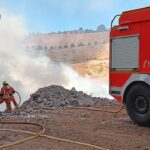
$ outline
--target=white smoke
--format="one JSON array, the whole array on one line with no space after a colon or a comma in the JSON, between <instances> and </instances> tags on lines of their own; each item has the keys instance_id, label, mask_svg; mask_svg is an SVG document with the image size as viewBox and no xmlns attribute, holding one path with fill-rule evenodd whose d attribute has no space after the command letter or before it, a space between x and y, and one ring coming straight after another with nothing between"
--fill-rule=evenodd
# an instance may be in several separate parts
<instances>
[{"instance_id":1,"label":"white smoke","mask_svg":"<svg viewBox=\"0 0 150 150\"><path fill-rule=\"evenodd\" d=\"M88 77L82 77L76 72L65 64L57 64L53 63L50 59L43 55L42 54L38 56L33 57L27 53L24 49L23 41L27 34L27 32L24 21L23 19L8 12L0 10L2 17L0 21L0 80L1 84L5 79L22 95L23 101L30 97L30 93L31 93L38 89L38 88L55 84L61 85L67 88L75 87L77 90L81 90L95 96L109 97L108 92L108 87L104 84L103 84L98 81L91 79ZM0 105L0 110L1 108L5 106L4 105Z\"/></svg>"}]
</instances>

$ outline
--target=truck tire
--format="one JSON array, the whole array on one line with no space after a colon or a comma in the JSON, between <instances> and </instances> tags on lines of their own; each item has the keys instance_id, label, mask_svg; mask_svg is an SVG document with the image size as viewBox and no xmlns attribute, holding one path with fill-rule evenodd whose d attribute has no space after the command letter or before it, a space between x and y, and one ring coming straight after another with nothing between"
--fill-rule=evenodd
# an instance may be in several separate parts
<instances>
[{"instance_id":1,"label":"truck tire","mask_svg":"<svg viewBox=\"0 0 150 150\"><path fill-rule=\"evenodd\" d=\"M150 88L149 86L145 84L140 83L138 84L137 84L130 88L126 96L126 106L127 112L130 118L136 123L140 125L146 126L150 126Z\"/></svg>"}]
</instances>

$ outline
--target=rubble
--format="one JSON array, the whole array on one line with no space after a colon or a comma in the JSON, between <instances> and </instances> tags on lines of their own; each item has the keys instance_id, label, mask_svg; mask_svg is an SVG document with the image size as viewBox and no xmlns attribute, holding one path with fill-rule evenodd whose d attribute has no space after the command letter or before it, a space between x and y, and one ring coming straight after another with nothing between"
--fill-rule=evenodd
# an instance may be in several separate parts
<instances>
[{"instance_id":1,"label":"rubble","mask_svg":"<svg viewBox=\"0 0 150 150\"><path fill-rule=\"evenodd\" d=\"M47 108L50 109L58 109L76 107L96 107L109 106L113 106L117 105L113 102L116 102L107 98L93 97L81 91L77 91L74 87L70 90L64 88L64 87L56 85L52 85L50 86L38 89L35 93L31 94L30 98L21 105L20 108L15 110L11 113L4 112L0 112L0 119L21 118L27 120L33 120L31 119L40 120L45 120L46 118L46 116L41 116L37 115L42 113L41 112L38 108L45 108L43 111L47 111L46 107Z\"/></svg>"},{"instance_id":2,"label":"rubble","mask_svg":"<svg viewBox=\"0 0 150 150\"><path fill-rule=\"evenodd\" d=\"M76 91L75 87L70 90L64 88L64 87L56 85L52 85L47 87L41 88L34 93L30 96L29 100L25 101L20 108L21 111L25 111L27 113L31 113L35 111L35 108L40 107L54 108L71 107L86 107L91 106L91 107L95 106L99 107L98 106L108 105L111 103L112 106L112 100L105 98L92 97L92 96L86 94L81 91Z\"/></svg>"}]
</instances>

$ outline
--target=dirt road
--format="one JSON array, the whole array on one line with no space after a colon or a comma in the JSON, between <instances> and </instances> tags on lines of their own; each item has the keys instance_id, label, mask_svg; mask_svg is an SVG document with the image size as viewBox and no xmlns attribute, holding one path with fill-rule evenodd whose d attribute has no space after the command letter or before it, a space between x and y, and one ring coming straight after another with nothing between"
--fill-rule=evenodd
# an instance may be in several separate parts
<instances>
[{"instance_id":1,"label":"dirt road","mask_svg":"<svg viewBox=\"0 0 150 150\"><path fill-rule=\"evenodd\" d=\"M43 124L46 128L46 134L51 135L58 137L84 142L97 145L111 150L150 150L150 128L142 127L134 124L128 117L125 110L119 114L116 115L112 114L98 112L83 110L59 110L45 111L41 110L43 111L39 111L40 115L46 115L47 119L40 121L32 120ZM73 144L66 143L62 142L59 142L40 137L31 141L12 147L11 147L6 150L30 150L28 149L37 150L92 150L92 148L85 147ZM18 133L2 132L0 134L0 145L8 143L17 139L20 139L28 135ZM8 125L0 125L0 128L17 128L25 130L32 131L39 130L34 127L25 125L26 126Z\"/></svg>"}]
</instances>

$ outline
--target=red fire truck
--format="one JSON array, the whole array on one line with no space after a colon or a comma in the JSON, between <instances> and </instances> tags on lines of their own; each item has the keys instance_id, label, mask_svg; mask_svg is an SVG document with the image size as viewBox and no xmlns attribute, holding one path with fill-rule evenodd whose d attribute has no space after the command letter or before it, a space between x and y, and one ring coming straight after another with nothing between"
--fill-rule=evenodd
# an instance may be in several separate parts
<instances>
[{"instance_id":1,"label":"red fire truck","mask_svg":"<svg viewBox=\"0 0 150 150\"><path fill-rule=\"evenodd\" d=\"M120 102L125 103L128 114L133 121L139 124L144 125L150 125L150 6L145 8L139 9L123 12L121 15L116 15L112 21L111 27L110 38L110 71L109 75L110 79L110 94ZM119 16L119 21L118 25L113 26L114 19Z\"/></svg>"}]
</instances>

